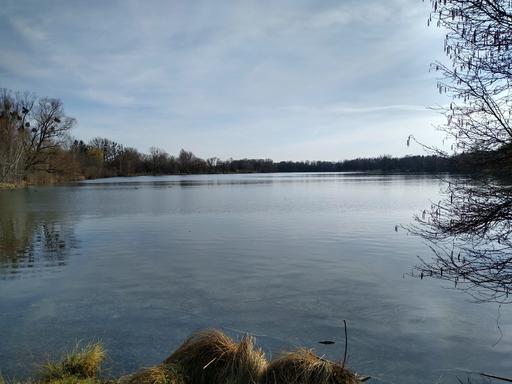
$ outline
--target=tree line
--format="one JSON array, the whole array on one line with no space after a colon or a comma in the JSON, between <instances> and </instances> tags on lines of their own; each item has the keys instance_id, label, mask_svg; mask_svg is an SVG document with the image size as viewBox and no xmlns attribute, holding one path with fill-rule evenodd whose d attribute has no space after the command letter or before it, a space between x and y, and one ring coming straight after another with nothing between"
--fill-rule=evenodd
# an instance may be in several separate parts
<instances>
[{"instance_id":1,"label":"tree line","mask_svg":"<svg viewBox=\"0 0 512 384\"><path fill-rule=\"evenodd\" d=\"M71 131L77 121L65 114L62 102L57 99L39 98L27 93L18 93L3 89L0 93L0 183L39 183L119 176L208 173L324 172L365 171L400 172L448 172L461 170L454 159L435 155L402 157L382 156L374 158L360 158L335 162L325 161L285 161L275 162L270 159L234 159L222 160L216 157L203 159L184 149L176 156L171 155L161 148L152 147L148 153L141 153L137 149L125 146L107 138L97 137L87 142L72 138Z\"/></svg>"},{"instance_id":2,"label":"tree line","mask_svg":"<svg viewBox=\"0 0 512 384\"><path fill-rule=\"evenodd\" d=\"M216 157L205 159L199 158L191 152L182 149L178 156L173 156L158 148L152 148L149 154L138 153L134 148L121 149L111 160L101 160L91 169L86 168L81 171L86 177L125 176L145 174L161 175L166 174L229 173L259 173L282 172L336 172L359 171L406 172L451 172L461 170L455 161L435 156L410 156L399 158L388 156L382 156L375 158L360 158L335 162L325 161L285 161L275 162L270 159L232 159L222 160ZM78 153L85 153L85 160L88 152L96 153L98 147L82 143L75 144L81 148ZM92 140L110 143L107 147L119 146L105 138ZM102 149L100 153L106 153Z\"/></svg>"}]
</instances>

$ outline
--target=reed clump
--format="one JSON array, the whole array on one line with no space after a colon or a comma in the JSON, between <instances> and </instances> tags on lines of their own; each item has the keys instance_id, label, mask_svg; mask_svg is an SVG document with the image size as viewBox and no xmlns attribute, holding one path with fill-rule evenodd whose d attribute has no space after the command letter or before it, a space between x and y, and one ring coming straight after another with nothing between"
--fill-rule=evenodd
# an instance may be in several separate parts
<instances>
[{"instance_id":1,"label":"reed clump","mask_svg":"<svg viewBox=\"0 0 512 384\"><path fill-rule=\"evenodd\" d=\"M168 364L162 364L144 369L136 373L120 378L117 382L117 384L187 384L182 369L175 364L170 363Z\"/></svg>"},{"instance_id":2,"label":"reed clump","mask_svg":"<svg viewBox=\"0 0 512 384\"><path fill-rule=\"evenodd\" d=\"M312 350L304 349L299 349L295 351L284 353L276 359L270 362L260 380L260 384L355 384L359 382L358 377L343 366L342 363L334 362L318 357Z\"/></svg>"},{"instance_id":3,"label":"reed clump","mask_svg":"<svg viewBox=\"0 0 512 384\"><path fill-rule=\"evenodd\" d=\"M164 364L174 363L181 366L189 383L198 384L257 384L259 379L267 364L265 356L261 349L256 348L252 337L247 335L242 338L240 342L236 342L222 332L215 330L207 330L196 333L189 338L169 357L165 360Z\"/></svg>"},{"instance_id":4,"label":"reed clump","mask_svg":"<svg viewBox=\"0 0 512 384\"><path fill-rule=\"evenodd\" d=\"M60 384L75 383L76 379L93 380L98 377L102 363L105 357L105 351L101 344L97 343L92 343L82 347L78 345L58 362L49 362L41 366L41 380L43 383Z\"/></svg>"},{"instance_id":5,"label":"reed clump","mask_svg":"<svg viewBox=\"0 0 512 384\"><path fill-rule=\"evenodd\" d=\"M53 380L49 383L54 384L102 384L100 380L96 378L82 378L70 376L68 377ZM39 382L35 382L31 384L39 384L37 383ZM32 383L30 382L28 383L22 383L25 384L30 384Z\"/></svg>"},{"instance_id":6,"label":"reed clump","mask_svg":"<svg viewBox=\"0 0 512 384\"><path fill-rule=\"evenodd\" d=\"M6 189L14 189L18 187L14 184L8 183L0 183L0 190L4 189L8 190ZM2 384L1 380L0 383L1 384Z\"/></svg>"},{"instance_id":7,"label":"reed clump","mask_svg":"<svg viewBox=\"0 0 512 384\"><path fill-rule=\"evenodd\" d=\"M344 364L327 360L317 356L312 350L302 349L284 353L274 360L268 362L262 350L255 346L254 338L247 335L237 342L218 330L205 330L192 335L174 352L160 364L117 379L103 380L99 378L100 368L105 356L105 351L101 345L97 343L75 348L58 362L49 362L43 365L38 378L22 382L16 381L7 382L0 377L0 384L356 384L367 379L359 377L347 369Z\"/></svg>"}]
</instances>

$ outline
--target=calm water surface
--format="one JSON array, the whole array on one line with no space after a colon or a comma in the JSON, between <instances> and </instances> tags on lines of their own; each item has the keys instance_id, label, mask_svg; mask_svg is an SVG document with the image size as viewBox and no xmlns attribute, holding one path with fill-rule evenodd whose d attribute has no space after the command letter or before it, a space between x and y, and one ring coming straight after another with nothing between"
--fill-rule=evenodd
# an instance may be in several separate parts
<instances>
[{"instance_id":1,"label":"calm water surface","mask_svg":"<svg viewBox=\"0 0 512 384\"><path fill-rule=\"evenodd\" d=\"M447 282L404 278L419 257L430 255L419 240L408 236L402 229L395 233L395 225L409 223L413 214L437 199L440 181L428 176L341 174L270 174L262 175L231 175L112 178L73 185L0 192L0 368L5 376L33 374L36 363L58 355L78 341L102 340L109 352L106 374L116 375L161 361L190 333L206 327L219 327L237 338L242 331L255 334L260 345L270 355L298 346L310 347L335 360L343 355L343 318L348 322L350 367L357 371L375 377L374 382L411 383L454 382L464 369L512 376L512 311L507 307L471 303L465 294L452 290ZM318 340L336 340L335 345L320 345Z\"/></svg>"}]
</instances>

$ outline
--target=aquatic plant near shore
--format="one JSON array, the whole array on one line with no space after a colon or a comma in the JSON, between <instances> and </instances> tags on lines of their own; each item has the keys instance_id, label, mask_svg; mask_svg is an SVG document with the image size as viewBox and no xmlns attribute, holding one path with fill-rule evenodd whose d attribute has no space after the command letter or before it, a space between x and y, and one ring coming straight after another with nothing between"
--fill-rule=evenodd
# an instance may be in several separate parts
<instances>
[{"instance_id":1,"label":"aquatic plant near shore","mask_svg":"<svg viewBox=\"0 0 512 384\"><path fill-rule=\"evenodd\" d=\"M41 375L43 383L62 384L66 383L69 378L87 379L97 378L101 365L105 357L105 351L99 343L94 343L81 347L77 344L73 350L69 353L59 362L49 362L43 365L41 369Z\"/></svg>"},{"instance_id":2,"label":"aquatic plant near shore","mask_svg":"<svg viewBox=\"0 0 512 384\"><path fill-rule=\"evenodd\" d=\"M50 361L42 365L36 378L22 381L14 379L10 380L6 380L0 375L0 384L108 384L99 379L99 374L101 365L106 355L105 351L100 343L92 343L84 346L78 344L59 361L55 362Z\"/></svg>"},{"instance_id":3,"label":"aquatic plant near shore","mask_svg":"<svg viewBox=\"0 0 512 384\"><path fill-rule=\"evenodd\" d=\"M105 352L101 345L97 343L87 345L81 348L77 346L59 362L49 362L43 365L38 378L22 382L16 381L5 382L0 376L0 384L356 384L365 380L346 369L344 363L330 361L317 356L312 350L302 349L282 354L278 359L268 362L262 350L255 346L254 338L246 334L239 342L216 330L205 330L192 335L162 363L116 379L104 380L99 378L100 367L105 357Z\"/></svg>"},{"instance_id":4,"label":"aquatic plant near shore","mask_svg":"<svg viewBox=\"0 0 512 384\"><path fill-rule=\"evenodd\" d=\"M246 335L237 343L220 331L214 330L205 330L193 335L168 358L164 362L165 364L174 363L181 366L190 383L199 384L211 384L215 383L232 384L256 384L267 365L264 353L260 349L255 347L253 337Z\"/></svg>"},{"instance_id":5,"label":"aquatic plant near shore","mask_svg":"<svg viewBox=\"0 0 512 384\"><path fill-rule=\"evenodd\" d=\"M182 384L186 384L185 376L182 369L177 365L171 363L167 364L162 364L152 367L147 368L133 374L121 377L117 382L113 382L110 384Z\"/></svg>"},{"instance_id":6,"label":"aquatic plant near shore","mask_svg":"<svg viewBox=\"0 0 512 384\"><path fill-rule=\"evenodd\" d=\"M260 384L308 384L312 383L325 384L357 384L360 380L355 374L344 368L343 363L334 362L318 357L312 350L304 349L299 349L295 351L284 353L278 358L270 362L260 380Z\"/></svg>"}]
</instances>

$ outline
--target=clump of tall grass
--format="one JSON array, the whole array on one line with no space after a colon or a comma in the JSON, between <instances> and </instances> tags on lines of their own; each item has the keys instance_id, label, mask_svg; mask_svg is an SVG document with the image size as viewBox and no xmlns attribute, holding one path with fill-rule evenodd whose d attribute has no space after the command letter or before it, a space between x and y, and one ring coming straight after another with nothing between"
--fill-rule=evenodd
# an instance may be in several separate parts
<instances>
[{"instance_id":1,"label":"clump of tall grass","mask_svg":"<svg viewBox=\"0 0 512 384\"><path fill-rule=\"evenodd\" d=\"M344 367L342 363L333 362L319 357L311 350L305 349L299 349L295 351L284 353L279 357L270 362L260 379L260 384L355 384L360 381L357 376Z\"/></svg>"},{"instance_id":2,"label":"clump of tall grass","mask_svg":"<svg viewBox=\"0 0 512 384\"><path fill-rule=\"evenodd\" d=\"M205 330L193 335L168 358L164 362L164 364L178 364L183 370L189 384L257 384L261 375L267 364L264 353L254 345L254 339L250 336L244 336L239 343L222 333L216 330Z\"/></svg>"},{"instance_id":3,"label":"clump of tall grass","mask_svg":"<svg viewBox=\"0 0 512 384\"><path fill-rule=\"evenodd\" d=\"M186 384L183 372L181 368L174 364L170 363L168 364L162 364L152 367L144 369L136 373L120 378L117 384Z\"/></svg>"},{"instance_id":4,"label":"clump of tall grass","mask_svg":"<svg viewBox=\"0 0 512 384\"><path fill-rule=\"evenodd\" d=\"M260 348L256 347L253 338L247 335L237 342L218 330L205 330L192 335L173 353L160 364L114 380L103 380L99 378L100 367L105 357L105 351L99 343L88 344L83 347L77 346L58 362L49 362L43 365L38 379L21 382L15 381L5 382L0 375L0 384L358 384L366 379L357 376L345 368L346 352L343 362L333 362L317 356L312 350L302 349L286 353L269 362Z\"/></svg>"},{"instance_id":5,"label":"clump of tall grass","mask_svg":"<svg viewBox=\"0 0 512 384\"><path fill-rule=\"evenodd\" d=\"M0 183L0 190L5 189L15 189L16 187L16 185L15 184L5 183ZM5 382L0 381L0 384L4 384ZM0 379L0 380L4 380L2 379Z\"/></svg>"},{"instance_id":6,"label":"clump of tall grass","mask_svg":"<svg viewBox=\"0 0 512 384\"><path fill-rule=\"evenodd\" d=\"M105 357L105 351L100 343L92 343L82 347L77 344L74 349L65 356L58 362L48 362L41 367L41 379L44 383L61 384L73 384L78 383L79 378L86 381L79 381L84 384L90 384L94 382L94 379L98 377L101 365Z\"/></svg>"},{"instance_id":7,"label":"clump of tall grass","mask_svg":"<svg viewBox=\"0 0 512 384\"><path fill-rule=\"evenodd\" d=\"M52 379L50 383L53 384L101 384L101 382L96 378L81 378L70 376L66 377L57 379ZM33 382L25 383L18 383L21 384L38 384L37 382L31 383Z\"/></svg>"},{"instance_id":8,"label":"clump of tall grass","mask_svg":"<svg viewBox=\"0 0 512 384\"><path fill-rule=\"evenodd\" d=\"M70 376L65 378L53 379L49 382L44 382L38 379L33 378L25 379L26 380L10 379L6 380L6 379L0 376L0 384L107 384L102 382L96 378L79 378Z\"/></svg>"}]
</instances>

